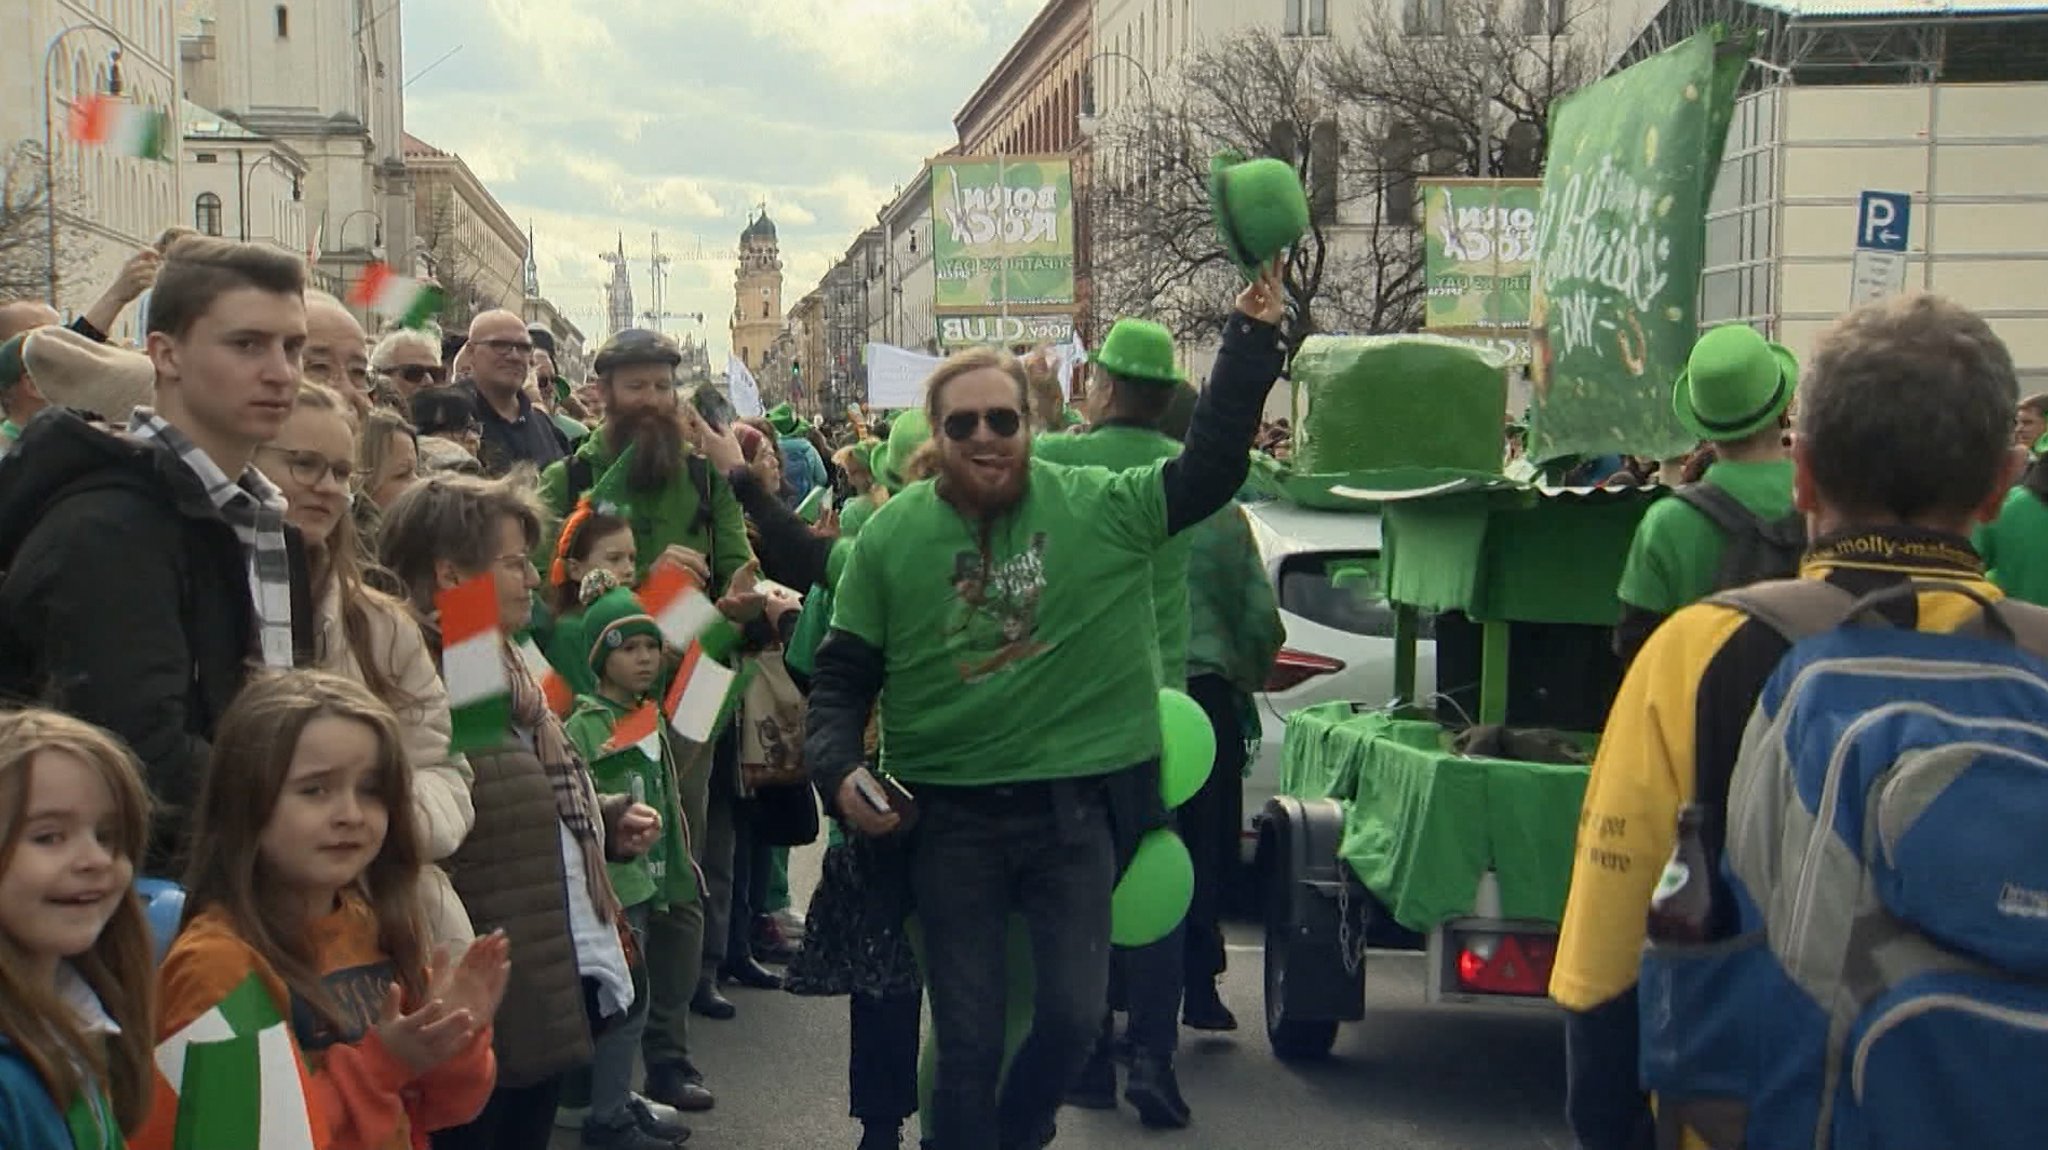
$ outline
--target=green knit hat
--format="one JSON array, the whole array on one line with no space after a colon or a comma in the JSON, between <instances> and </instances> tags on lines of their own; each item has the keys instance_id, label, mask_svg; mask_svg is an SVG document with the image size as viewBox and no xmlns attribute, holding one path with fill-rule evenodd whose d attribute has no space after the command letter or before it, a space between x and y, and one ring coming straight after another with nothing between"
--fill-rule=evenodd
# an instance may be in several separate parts
<instances>
[{"instance_id":1,"label":"green knit hat","mask_svg":"<svg viewBox=\"0 0 2048 1150\"><path fill-rule=\"evenodd\" d=\"M631 589L620 587L606 592L588 605L581 622L591 672L602 680L606 660L631 637L645 635L660 640L660 628Z\"/></svg>"},{"instance_id":2,"label":"green knit hat","mask_svg":"<svg viewBox=\"0 0 2048 1150\"><path fill-rule=\"evenodd\" d=\"M1148 320L1125 318L1116 321L1099 349L1089 355L1089 362L1116 376L1133 381L1166 384L1185 382L1185 376L1176 365L1173 337L1164 326Z\"/></svg>"},{"instance_id":3,"label":"green knit hat","mask_svg":"<svg viewBox=\"0 0 2048 1150\"><path fill-rule=\"evenodd\" d=\"M919 448L931 438L931 428L923 410L911 410L897 416L891 424L890 435L882 454L882 466L876 473L888 490L895 493L909 484L905 476L909 463Z\"/></svg>"},{"instance_id":4,"label":"green knit hat","mask_svg":"<svg viewBox=\"0 0 2048 1150\"><path fill-rule=\"evenodd\" d=\"M1248 160L1240 153L1225 150L1212 159L1209 187L1210 204L1218 235L1230 257L1248 274L1256 274L1259 268L1293 245L1310 227L1309 205L1299 175L1290 164L1274 158Z\"/></svg>"},{"instance_id":5,"label":"green knit hat","mask_svg":"<svg viewBox=\"0 0 2048 1150\"><path fill-rule=\"evenodd\" d=\"M1696 342L1673 390L1673 411L1682 425L1700 440L1737 441L1771 426L1791 403L1797 382L1797 363L1792 351L1769 341L1746 324L1729 324L1707 331Z\"/></svg>"},{"instance_id":6,"label":"green knit hat","mask_svg":"<svg viewBox=\"0 0 2048 1150\"><path fill-rule=\"evenodd\" d=\"M807 434L809 430L808 424L799 417L789 403L785 402L766 412L766 420L780 436L799 436Z\"/></svg>"}]
</instances>

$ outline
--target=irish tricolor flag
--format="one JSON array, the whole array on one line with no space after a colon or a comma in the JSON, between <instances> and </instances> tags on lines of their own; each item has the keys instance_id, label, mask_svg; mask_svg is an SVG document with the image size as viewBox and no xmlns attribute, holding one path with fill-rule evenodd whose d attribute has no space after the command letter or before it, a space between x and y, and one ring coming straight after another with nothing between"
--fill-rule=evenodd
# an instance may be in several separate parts
<instances>
[{"instance_id":1,"label":"irish tricolor flag","mask_svg":"<svg viewBox=\"0 0 2048 1150\"><path fill-rule=\"evenodd\" d=\"M529 673L540 687L551 711L559 717L566 718L573 708L575 693L530 637L520 643L518 652Z\"/></svg>"},{"instance_id":2,"label":"irish tricolor flag","mask_svg":"<svg viewBox=\"0 0 2048 1150\"><path fill-rule=\"evenodd\" d=\"M289 1031L262 983L252 972L216 1006L158 1044L155 1051L155 1095L149 1119L132 1144L138 1147L166 1147L170 1150L315 1150L314 1119L310 1112L305 1069Z\"/></svg>"},{"instance_id":3,"label":"irish tricolor flag","mask_svg":"<svg viewBox=\"0 0 2048 1150\"><path fill-rule=\"evenodd\" d=\"M168 118L164 112L104 95L93 95L74 101L69 112L68 135L79 143L108 149L120 155L157 160L165 159Z\"/></svg>"},{"instance_id":4,"label":"irish tricolor flag","mask_svg":"<svg viewBox=\"0 0 2048 1150\"><path fill-rule=\"evenodd\" d=\"M505 740L510 721L510 686L502 656L495 575L487 572L436 595L443 641L443 677L448 691L453 727L450 750L458 752L499 746Z\"/></svg>"},{"instance_id":5,"label":"irish tricolor flag","mask_svg":"<svg viewBox=\"0 0 2048 1150\"><path fill-rule=\"evenodd\" d=\"M650 570L639 592L642 603L658 625L665 642L678 649L687 649L721 618L716 606L703 592L694 575L674 563L658 563Z\"/></svg>"},{"instance_id":6,"label":"irish tricolor flag","mask_svg":"<svg viewBox=\"0 0 2048 1150\"><path fill-rule=\"evenodd\" d=\"M702 644L693 642L687 648L664 705L664 710L677 733L687 739L701 743L711 742L722 725L729 698L734 694L739 676L706 653Z\"/></svg>"},{"instance_id":7,"label":"irish tricolor flag","mask_svg":"<svg viewBox=\"0 0 2048 1150\"><path fill-rule=\"evenodd\" d=\"M419 328L441 308L442 294L432 286L399 273L382 262L369 265L348 298L352 304L372 310L407 328Z\"/></svg>"},{"instance_id":8,"label":"irish tricolor flag","mask_svg":"<svg viewBox=\"0 0 2048 1150\"><path fill-rule=\"evenodd\" d=\"M661 710L650 701L618 721L605 748L607 753L635 748L657 763L661 760L660 729L662 718Z\"/></svg>"}]
</instances>

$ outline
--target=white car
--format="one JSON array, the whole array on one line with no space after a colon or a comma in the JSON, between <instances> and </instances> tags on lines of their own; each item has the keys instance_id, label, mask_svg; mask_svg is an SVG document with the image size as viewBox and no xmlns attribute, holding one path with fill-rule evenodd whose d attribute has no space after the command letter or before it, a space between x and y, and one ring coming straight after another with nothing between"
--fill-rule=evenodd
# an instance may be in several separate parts
<instances>
[{"instance_id":1,"label":"white car","mask_svg":"<svg viewBox=\"0 0 2048 1150\"><path fill-rule=\"evenodd\" d=\"M1279 500L1244 505L1264 566L1272 580L1287 639L1263 690L1254 697L1263 728L1262 742L1244 783L1242 855L1249 862L1256 847L1255 818L1278 789L1287 715L1299 708L1339 700L1380 707L1394 695L1394 610L1384 597L1378 567L1381 551L1381 519L1377 513L1317 511ZM1425 622L1417 653L1417 693L1425 701L1435 692L1435 646Z\"/></svg>"}]
</instances>

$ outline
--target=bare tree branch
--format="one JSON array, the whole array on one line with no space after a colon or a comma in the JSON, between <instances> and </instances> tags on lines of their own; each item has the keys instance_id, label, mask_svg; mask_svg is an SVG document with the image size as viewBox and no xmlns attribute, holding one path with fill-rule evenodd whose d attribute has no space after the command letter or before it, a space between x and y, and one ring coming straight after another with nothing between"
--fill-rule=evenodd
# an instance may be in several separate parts
<instances>
[{"instance_id":1,"label":"bare tree branch","mask_svg":"<svg viewBox=\"0 0 2048 1150\"><path fill-rule=\"evenodd\" d=\"M0 299L43 298L49 293L49 218L53 200L59 214L58 278L59 282L87 271L94 249L86 237L63 229L62 215L76 215L80 206L76 192L59 179L54 187L46 180L42 147L34 141L22 140L0 155Z\"/></svg>"}]
</instances>

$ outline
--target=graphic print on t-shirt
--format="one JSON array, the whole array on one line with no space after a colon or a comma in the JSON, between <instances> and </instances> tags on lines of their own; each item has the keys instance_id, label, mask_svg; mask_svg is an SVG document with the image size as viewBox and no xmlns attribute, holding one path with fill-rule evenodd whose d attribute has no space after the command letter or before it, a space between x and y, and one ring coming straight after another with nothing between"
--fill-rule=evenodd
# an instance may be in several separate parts
<instances>
[{"instance_id":1,"label":"graphic print on t-shirt","mask_svg":"<svg viewBox=\"0 0 2048 1150\"><path fill-rule=\"evenodd\" d=\"M381 1016L388 989L397 979L397 968L393 960L385 959L378 962L333 971L323 976L322 983L339 1015L343 1028L338 1032L307 1002L294 993L291 1000L291 1022L293 1034L301 1049L310 1054L337 1043L350 1044L357 1042Z\"/></svg>"},{"instance_id":2,"label":"graphic print on t-shirt","mask_svg":"<svg viewBox=\"0 0 2048 1150\"><path fill-rule=\"evenodd\" d=\"M952 584L956 600L954 618L945 635L964 682L979 682L1050 648L1036 639L1037 614L1044 589L1044 553L1047 536L1042 532L1032 535L1027 549L991 568L983 554L975 551L956 552Z\"/></svg>"}]
</instances>

